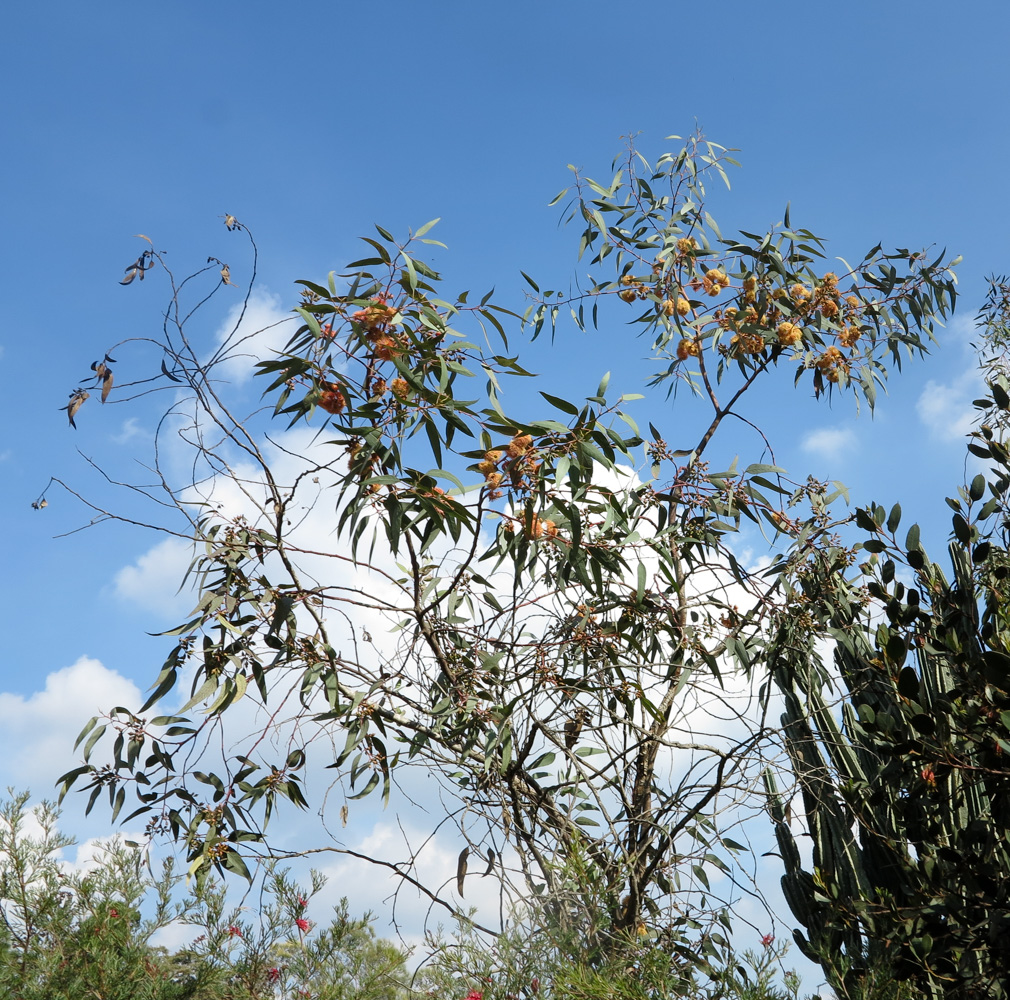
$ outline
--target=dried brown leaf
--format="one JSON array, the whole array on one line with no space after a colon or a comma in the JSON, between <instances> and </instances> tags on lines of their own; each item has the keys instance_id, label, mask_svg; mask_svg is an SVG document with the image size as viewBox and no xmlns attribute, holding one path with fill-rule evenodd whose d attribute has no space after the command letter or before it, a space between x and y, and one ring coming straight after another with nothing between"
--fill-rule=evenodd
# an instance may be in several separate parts
<instances>
[{"instance_id":1,"label":"dried brown leaf","mask_svg":"<svg viewBox=\"0 0 1010 1000\"><path fill-rule=\"evenodd\" d=\"M76 425L74 418L76 414L85 401L89 398L90 394L86 391L81 390L73 394L66 408L70 425L76 429Z\"/></svg>"}]
</instances>

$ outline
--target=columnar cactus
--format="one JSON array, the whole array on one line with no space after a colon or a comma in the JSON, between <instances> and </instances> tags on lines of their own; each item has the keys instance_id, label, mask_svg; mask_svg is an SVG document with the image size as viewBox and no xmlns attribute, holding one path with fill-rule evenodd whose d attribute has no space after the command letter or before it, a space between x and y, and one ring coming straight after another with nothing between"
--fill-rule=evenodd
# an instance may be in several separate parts
<instances>
[{"instance_id":1,"label":"columnar cactus","mask_svg":"<svg viewBox=\"0 0 1010 1000\"><path fill-rule=\"evenodd\" d=\"M900 544L895 534L902 512L875 506L857 512L857 525L867 533L862 593L827 565L813 566L797 585L796 600L833 645L834 671L824 669L814 652L812 630L783 620L769 652L772 672L785 698L784 745L802 798L814 871L805 871L774 776L765 777L769 807L785 868L782 889L802 929L795 936L804 953L820 963L839 996L875 995L869 978L876 972L914 984L918 996L1007 998L1010 992L1010 611L1006 591L1010 570L1006 498L1010 483L1010 456L1002 440L1010 404L1005 367L1007 286L995 284L987 322L987 341L996 354L983 360L991 395L977 402L984 420L968 448L993 464L988 477L980 475L946 502L954 510L949 578L924 554L915 525Z\"/></svg>"}]
</instances>

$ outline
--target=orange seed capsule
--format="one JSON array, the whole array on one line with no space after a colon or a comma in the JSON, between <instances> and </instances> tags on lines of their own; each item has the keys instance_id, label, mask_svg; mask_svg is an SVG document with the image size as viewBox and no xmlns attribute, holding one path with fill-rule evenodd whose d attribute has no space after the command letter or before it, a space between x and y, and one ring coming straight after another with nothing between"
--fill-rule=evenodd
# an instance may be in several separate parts
<instances>
[{"instance_id":1,"label":"orange seed capsule","mask_svg":"<svg viewBox=\"0 0 1010 1000\"><path fill-rule=\"evenodd\" d=\"M337 387L324 392L320 395L318 403L319 407L332 414L339 415L346 407L346 399L342 392Z\"/></svg>"},{"instance_id":2,"label":"orange seed capsule","mask_svg":"<svg viewBox=\"0 0 1010 1000\"><path fill-rule=\"evenodd\" d=\"M790 322L781 322L777 328L779 343L784 346L793 346L802 340L802 333L800 327Z\"/></svg>"},{"instance_id":3,"label":"orange seed capsule","mask_svg":"<svg viewBox=\"0 0 1010 1000\"><path fill-rule=\"evenodd\" d=\"M697 357L700 353L700 346L696 340L684 338L679 342L676 353L679 360L684 360L689 357Z\"/></svg>"},{"instance_id":4,"label":"orange seed capsule","mask_svg":"<svg viewBox=\"0 0 1010 1000\"><path fill-rule=\"evenodd\" d=\"M532 446L532 438L528 433L514 436L507 449L509 457L516 458L524 454Z\"/></svg>"}]
</instances>

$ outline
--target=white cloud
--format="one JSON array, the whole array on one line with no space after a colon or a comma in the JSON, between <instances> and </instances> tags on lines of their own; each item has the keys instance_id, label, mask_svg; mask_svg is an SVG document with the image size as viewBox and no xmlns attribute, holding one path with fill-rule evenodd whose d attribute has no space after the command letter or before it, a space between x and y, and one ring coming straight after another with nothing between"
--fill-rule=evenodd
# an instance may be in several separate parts
<instances>
[{"instance_id":1,"label":"white cloud","mask_svg":"<svg viewBox=\"0 0 1010 1000\"><path fill-rule=\"evenodd\" d=\"M191 609L194 599L189 588L178 590L193 557L193 547L191 543L175 537L170 537L159 542L137 559L135 563L119 570L114 579L114 591L120 599L133 603L147 610L171 617L180 617Z\"/></svg>"},{"instance_id":2,"label":"white cloud","mask_svg":"<svg viewBox=\"0 0 1010 1000\"><path fill-rule=\"evenodd\" d=\"M131 681L92 658L83 655L72 665L48 674L44 688L26 697L8 692L0 693L0 783L19 788L34 788L42 795L49 795L57 778L74 765L73 742L88 719L114 705L138 705L142 699L140 690Z\"/></svg>"},{"instance_id":3,"label":"white cloud","mask_svg":"<svg viewBox=\"0 0 1010 1000\"><path fill-rule=\"evenodd\" d=\"M217 348L220 358L216 371L238 384L246 382L254 375L256 361L269 359L282 349L292 334L294 317L289 309L283 308L279 296L257 289L251 295L246 305L239 303L232 307L216 335Z\"/></svg>"},{"instance_id":4,"label":"white cloud","mask_svg":"<svg viewBox=\"0 0 1010 1000\"><path fill-rule=\"evenodd\" d=\"M117 434L112 436L112 440L117 444L123 444L132 439L139 436L151 438L150 432L143 430L139 424L138 418L134 417L129 417L123 423L121 431Z\"/></svg>"},{"instance_id":5,"label":"white cloud","mask_svg":"<svg viewBox=\"0 0 1010 1000\"><path fill-rule=\"evenodd\" d=\"M974 339L979 332L973 318L957 317L949 325L945 342L952 353L947 359L948 369L956 372L948 381L929 380L920 395L916 407L920 419L929 430L934 441L949 442L962 440L970 430L976 413L970 402L984 391Z\"/></svg>"},{"instance_id":6,"label":"white cloud","mask_svg":"<svg viewBox=\"0 0 1010 1000\"><path fill-rule=\"evenodd\" d=\"M836 460L853 449L857 442L856 432L850 428L822 428L810 432L805 435L801 443L801 449L805 452L827 460Z\"/></svg>"},{"instance_id":7,"label":"white cloud","mask_svg":"<svg viewBox=\"0 0 1010 1000\"><path fill-rule=\"evenodd\" d=\"M920 419L929 429L934 440L949 442L963 439L970 431L977 412L972 405L972 400L982 393L982 386L978 368L973 366L945 384L931 380L927 383L915 405Z\"/></svg>"},{"instance_id":8,"label":"white cloud","mask_svg":"<svg viewBox=\"0 0 1010 1000\"><path fill-rule=\"evenodd\" d=\"M112 837L89 838L75 845L74 858L63 860L62 867L67 872L87 873L96 871L108 863L117 850L125 846L124 841L130 841L140 844L146 842L147 838L145 833L139 830L133 831L119 831Z\"/></svg>"},{"instance_id":9,"label":"white cloud","mask_svg":"<svg viewBox=\"0 0 1010 1000\"><path fill-rule=\"evenodd\" d=\"M151 946L164 948L171 954L192 944L194 940L202 931L200 926L175 921L156 931L150 940Z\"/></svg>"}]
</instances>

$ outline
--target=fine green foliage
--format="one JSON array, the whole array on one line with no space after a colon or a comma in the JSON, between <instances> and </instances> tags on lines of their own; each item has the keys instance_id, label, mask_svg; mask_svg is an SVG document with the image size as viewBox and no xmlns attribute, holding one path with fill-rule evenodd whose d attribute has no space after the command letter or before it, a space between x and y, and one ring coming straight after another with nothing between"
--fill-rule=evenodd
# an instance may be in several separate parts
<instances>
[{"instance_id":1,"label":"fine green foliage","mask_svg":"<svg viewBox=\"0 0 1010 1000\"><path fill-rule=\"evenodd\" d=\"M180 483L158 448L151 463L162 486L150 499L179 513L169 529L196 544L190 575L200 594L143 707L114 709L81 732L82 763L63 776L61 794L76 788L180 842L198 880L215 869L248 877L251 858L271 855L265 828L277 807L336 802L344 819L362 796L390 799L404 780L436 780L460 854L455 883L427 886L409 861L375 857L459 919L474 879L492 875L506 896L545 903L533 910L550 936L578 931L587 965L613 963L645 934L663 941L668 954L695 955L698 938L723 947L729 922L713 882L743 849L717 822L751 793L774 730L763 718L702 735L693 728L698 704L724 697L741 673L757 678L767 635L792 614L793 581L821 567L845 570L854 557L836 538L838 485L788 476L759 432L752 463L709 466L713 439L728 422L755 427L745 404L753 386L776 379L871 405L888 371L921 354L954 302L953 260L875 247L855 266L826 267L820 238L785 221L764 234L725 235L706 208L706 184L726 178L727 150L696 137L651 165L632 148L603 184L577 175L566 215L583 225L578 254L589 273L571 294L547 290L524 274L534 298L525 308L446 294L426 251L431 223L403 242L381 228L343 274L303 282L293 331L283 348L258 359L258 379L273 418L238 416L220 367L249 347L235 334L218 349L198 348L190 328L205 297L230 293L232 271L219 262L179 283L153 246L146 261L161 268L172 290L153 371L188 396L160 426L180 434L194 475ZM523 331L551 334L564 358L559 321L569 316L584 337L621 315L640 332L658 367L650 385L693 409L697 433L638 426L631 405L640 395L613 395L607 374L573 399L541 380L540 404L516 403L531 378L513 344ZM767 533L773 558L759 573L739 564L731 546L742 524ZM239 711L257 719L252 738L226 728ZM328 793L315 775L324 764L333 778ZM93 376L105 388L108 354ZM168 715L157 704L184 701Z\"/></svg>"},{"instance_id":2,"label":"fine green foliage","mask_svg":"<svg viewBox=\"0 0 1010 1000\"><path fill-rule=\"evenodd\" d=\"M620 956L598 964L589 963L580 938L532 935L514 927L489 944L464 923L451 936L441 931L428 937L429 960L418 970L413 988L421 995L463 998L479 994L482 1000L662 1000L673 997L700 1000L797 1000L799 980L795 972L782 969L786 948L775 943L773 935L765 935L760 950L735 953L729 948L707 946L690 956L678 949L670 950L668 942L647 937L630 942Z\"/></svg>"},{"instance_id":3,"label":"fine green foliage","mask_svg":"<svg viewBox=\"0 0 1010 1000\"><path fill-rule=\"evenodd\" d=\"M4 944L0 969L0 993L25 1000L61 1000L92 995L115 1000L171 1000L189 995L174 983L161 981L149 968L151 935L180 912L168 902L171 880L170 867L159 880L144 880L136 866L136 852L121 846L110 846L92 872L68 874L59 862L59 853L73 842L56 830L57 812L45 802L30 814L26 811L27 793L20 793L0 803L0 921ZM142 919L138 907L149 889L157 899L150 919Z\"/></svg>"},{"instance_id":4,"label":"fine green foliage","mask_svg":"<svg viewBox=\"0 0 1010 1000\"><path fill-rule=\"evenodd\" d=\"M783 883L789 903L805 930L796 937L805 953L822 965L838 995L877 995L874 983L906 980L916 997L1007 997L1010 968L1010 627L1007 492L1010 487L1010 459L1006 438L1010 397L1006 351L1009 311L1006 283L996 282L981 317L982 368L989 391L975 403L979 418L968 449L987 466L946 502L953 511L947 573L923 551L917 526L902 530L900 507L869 506L856 515L865 534L867 589L877 610L875 623L858 612L845 582L819 573L808 580L802 596L821 633L835 641L834 672L827 672L808 659L809 645L797 632L782 631L776 677L787 693L786 736L813 845L813 872L804 869L774 783L769 781L771 804L787 872Z\"/></svg>"},{"instance_id":5,"label":"fine green foliage","mask_svg":"<svg viewBox=\"0 0 1010 1000\"><path fill-rule=\"evenodd\" d=\"M258 911L228 903L223 888L208 881L186 894L169 860L158 877L148 873L138 849L116 841L104 847L84 870L72 870L59 857L72 841L56 830L57 812L47 803L27 812L28 793L18 793L0 805L0 995L25 1000L258 1000L293 997L317 1000L405 1000L410 981L406 952L376 937L369 917L351 919L345 898L328 924L316 925L310 918L312 897L322 889L325 881L313 873L311 889L300 888L283 871L271 870L257 899ZM193 943L172 954L152 943L153 935L172 924L190 927Z\"/></svg>"}]
</instances>

